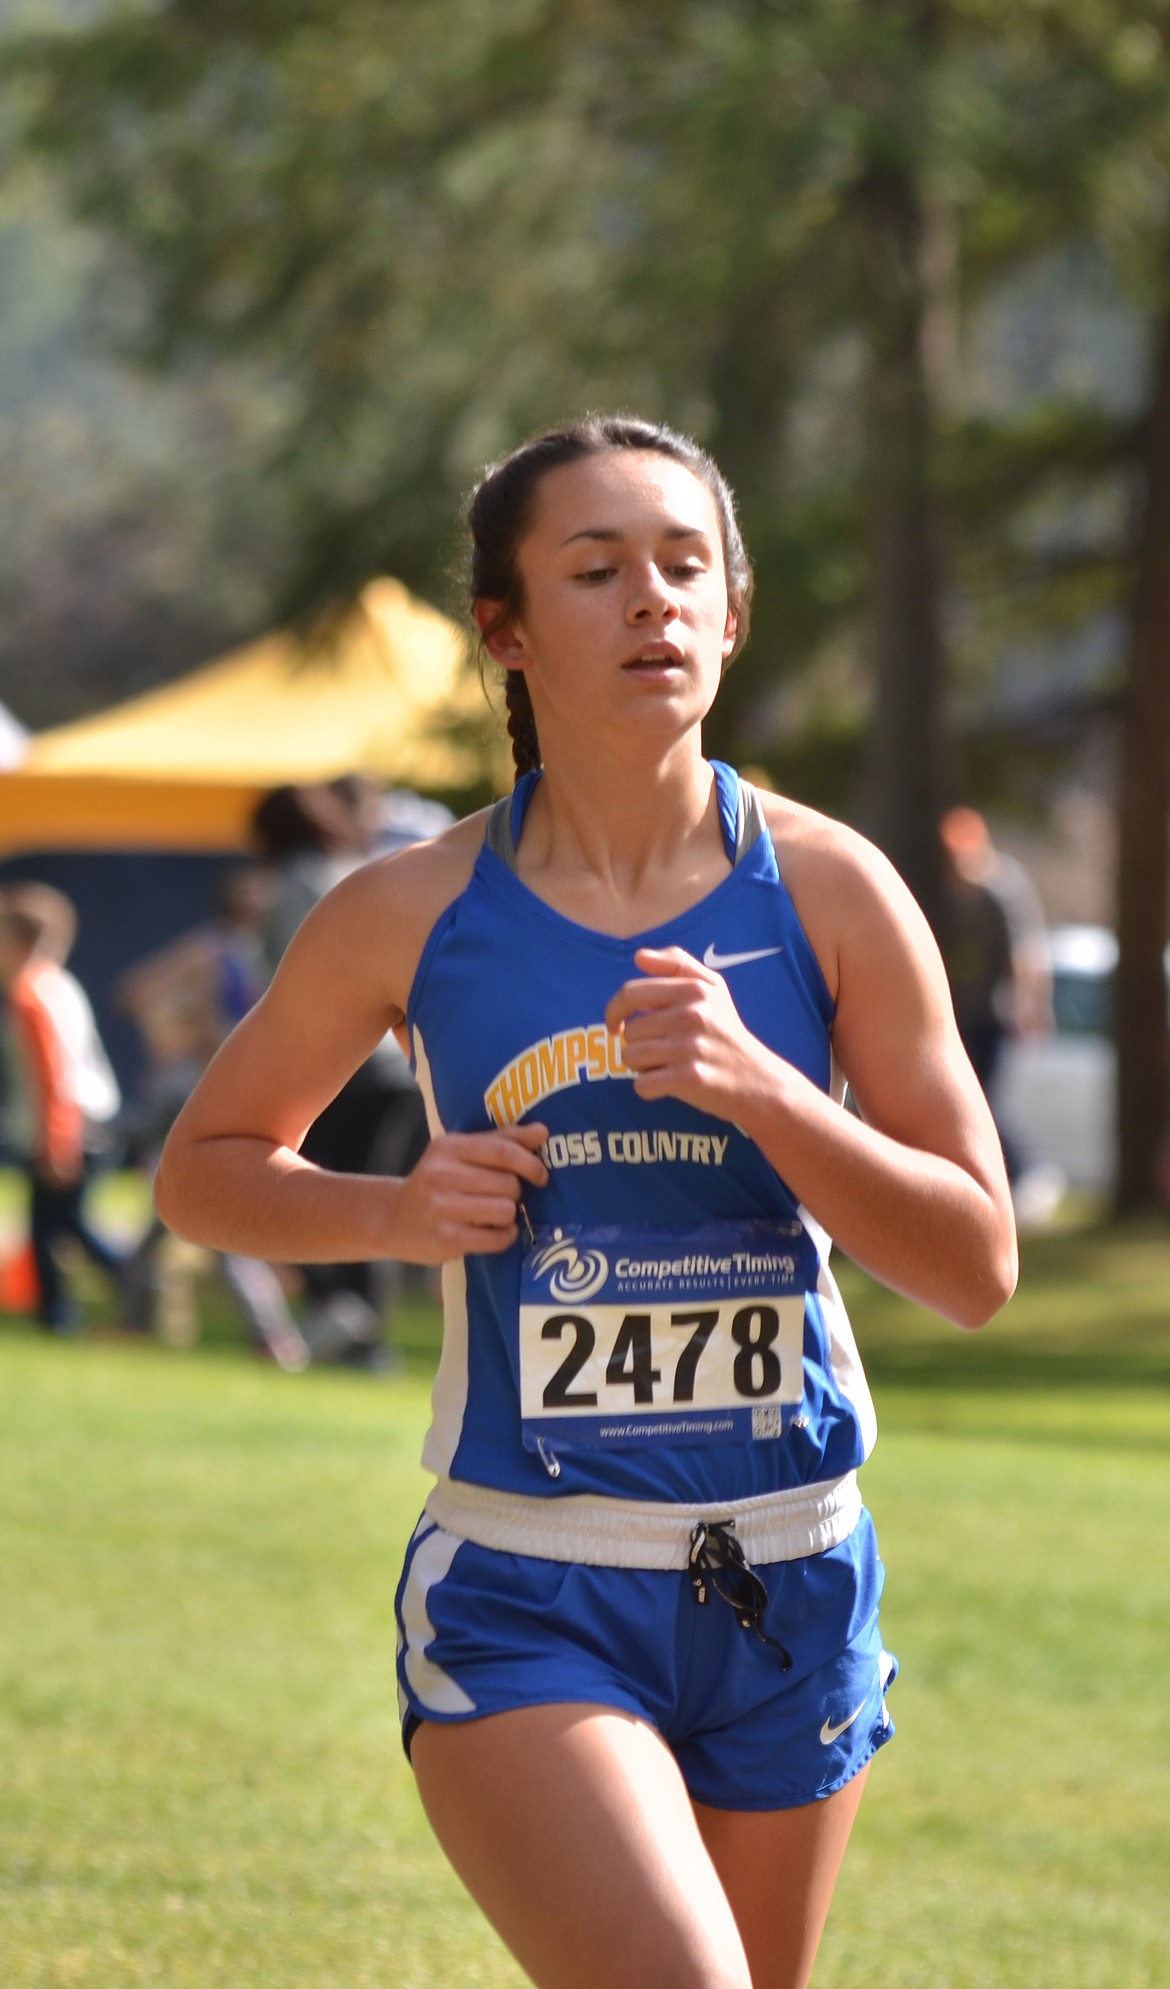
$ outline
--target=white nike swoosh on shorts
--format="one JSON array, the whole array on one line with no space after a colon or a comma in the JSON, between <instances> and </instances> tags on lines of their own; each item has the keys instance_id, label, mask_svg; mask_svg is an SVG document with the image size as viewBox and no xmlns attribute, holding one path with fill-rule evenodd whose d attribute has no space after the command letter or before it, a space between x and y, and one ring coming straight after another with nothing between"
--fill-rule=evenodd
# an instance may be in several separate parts
<instances>
[{"instance_id":1,"label":"white nike swoosh on shorts","mask_svg":"<svg viewBox=\"0 0 1170 1989\"><path fill-rule=\"evenodd\" d=\"M822 1745L829 1746L858 1719L868 1701L868 1693L855 1711L839 1724L832 1724L827 1717L822 1725L819 1737Z\"/></svg>"},{"instance_id":2,"label":"white nike swoosh on shorts","mask_svg":"<svg viewBox=\"0 0 1170 1989\"><path fill-rule=\"evenodd\" d=\"M717 971L780 954L784 949L779 946L756 950L721 955L717 952L713 943L709 943L703 955L703 964L713 970Z\"/></svg>"}]
</instances>

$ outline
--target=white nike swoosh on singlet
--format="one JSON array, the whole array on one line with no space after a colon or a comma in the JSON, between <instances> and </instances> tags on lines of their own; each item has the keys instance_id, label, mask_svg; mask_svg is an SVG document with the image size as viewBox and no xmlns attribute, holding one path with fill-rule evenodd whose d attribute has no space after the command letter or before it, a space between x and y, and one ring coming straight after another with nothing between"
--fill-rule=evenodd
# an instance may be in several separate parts
<instances>
[{"instance_id":1,"label":"white nike swoosh on singlet","mask_svg":"<svg viewBox=\"0 0 1170 1989\"><path fill-rule=\"evenodd\" d=\"M841 1723L833 1725L827 1717L822 1725L819 1737L822 1745L829 1746L854 1723L860 1715L868 1701L868 1693L859 1706Z\"/></svg>"},{"instance_id":2,"label":"white nike swoosh on singlet","mask_svg":"<svg viewBox=\"0 0 1170 1989\"><path fill-rule=\"evenodd\" d=\"M781 953L784 949L778 946L769 948L721 955L717 952L713 943L709 943L703 956L703 964L709 968L718 971L734 966L752 962Z\"/></svg>"}]
</instances>

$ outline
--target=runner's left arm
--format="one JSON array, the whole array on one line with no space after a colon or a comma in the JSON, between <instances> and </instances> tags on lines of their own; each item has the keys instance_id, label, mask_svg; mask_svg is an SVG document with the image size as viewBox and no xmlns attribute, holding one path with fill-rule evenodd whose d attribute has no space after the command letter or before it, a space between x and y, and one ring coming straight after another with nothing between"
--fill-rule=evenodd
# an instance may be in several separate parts
<instances>
[{"instance_id":1,"label":"runner's left arm","mask_svg":"<svg viewBox=\"0 0 1170 1989\"><path fill-rule=\"evenodd\" d=\"M747 1030L723 977L678 949L640 951L636 962L644 978L626 983L609 1004L606 1023L624 1036L624 1054L642 1098L674 1097L730 1121L756 1142L793 1193L854 1260L894 1289L968 1328L984 1324L1011 1296L1017 1273L1015 1226L1000 1148L992 1117L960 1043L942 963L922 913L884 860L856 838L833 863L838 938L832 972L838 998L833 1044L863 1117L856 1118Z\"/></svg>"}]
</instances>

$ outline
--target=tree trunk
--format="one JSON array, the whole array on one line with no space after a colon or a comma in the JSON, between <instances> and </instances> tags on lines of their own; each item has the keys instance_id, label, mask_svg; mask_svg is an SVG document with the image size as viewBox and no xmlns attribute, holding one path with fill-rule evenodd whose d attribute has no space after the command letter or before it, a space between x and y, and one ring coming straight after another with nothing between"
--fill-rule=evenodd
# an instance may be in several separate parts
<instances>
[{"instance_id":1,"label":"tree trunk","mask_svg":"<svg viewBox=\"0 0 1170 1989\"><path fill-rule=\"evenodd\" d=\"M933 428L926 365L926 291L923 268L925 221L920 193L906 172L888 164L872 168L862 190L861 221L870 300L870 344L867 407L867 497L870 562L870 647L874 701L868 769L868 825L938 930L942 905L942 869L937 825L944 798L944 656L938 516L932 484Z\"/></svg>"},{"instance_id":2,"label":"tree trunk","mask_svg":"<svg viewBox=\"0 0 1170 1989\"><path fill-rule=\"evenodd\" d=\"M1120 953L1117 982L1118 1126L1119 1158L1117 1206L1122 1213L1156 1205L1156 1160L1170 1111L1170 1040L1164 960L1170 887L1170 315L1162 327L1148 430L1145 498L1139 548L1129 671L1124 702L1119 826L1118 907Z\"/></svg>"},{"instance_id":3,"label":"tree trunk","mask_svg":"<svg viewBox=\"0 0 1170 1989\"><path fill-rule=\"evenodd\" d=\"M759 571L769 574L775 558L776 465L780 452L781 416L791 390L791 368L783 352L782 276L765 267L752 285L737 294L724 339L714 354L707 379L715 418L708 446L735 493L738 514L747 545ZM773 582L758 595L753 614L752 648L729 675L703 733L708 750L732 758L755 758L745 717L759 697L774 686L783 667L786 623L783 590Z\"/></svg>"}]
</instances>

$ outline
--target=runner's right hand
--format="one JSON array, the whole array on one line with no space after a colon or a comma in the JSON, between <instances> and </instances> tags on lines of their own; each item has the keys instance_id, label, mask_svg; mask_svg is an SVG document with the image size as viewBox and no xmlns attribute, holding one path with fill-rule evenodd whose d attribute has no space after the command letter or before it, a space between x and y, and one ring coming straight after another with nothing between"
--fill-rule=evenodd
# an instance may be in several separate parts
<instances>
[{"instance_id":1,"label":"runner's right hand","mask_svg":"<svg viewBox=\"0 0 1170 1989\"><path fill-rule=\"evenodd\" d=\"M482 1133L441 1134L432 1141L411 1173L401 1181L392 1219L394 1235L386 1253L417 1262L437 1264L467 1254L501 1253L515 1242L518 1232L518 1203L526 1185L544 1187L549 1174L537 1151L548 1138L548 1128L537 1123Z\"/></svg>"}]
</instances>

